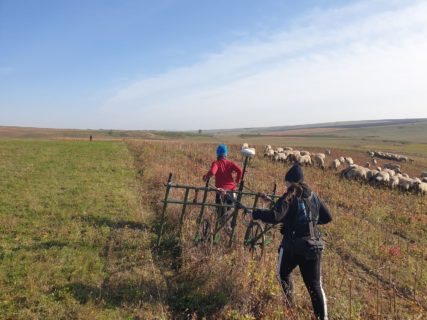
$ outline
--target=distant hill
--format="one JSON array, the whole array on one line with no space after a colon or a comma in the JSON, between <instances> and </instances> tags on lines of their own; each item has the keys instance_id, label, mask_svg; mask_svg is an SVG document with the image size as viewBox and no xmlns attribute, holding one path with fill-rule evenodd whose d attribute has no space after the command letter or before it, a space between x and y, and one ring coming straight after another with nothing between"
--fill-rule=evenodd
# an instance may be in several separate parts
<instances>
[{"instance_id":1,"label":"distant hill","mask_svg":"<svg viewBox=\"0 0 427 320\"><path fill-rule=\"evenodd\" d=\"M355 138L366 140L401 142L427 143L427 118L419 118L417 119L393 119L335 122L310 124L290 126L283 126L248 128L202 130L202 134L195 131L166 131L144 130L120 130L102 129L96 130L58 129L0 126L0 139L89 139L90 135L99 140L132 139L152 139L156 140L169 139L208 139L217 138L221 140L224 136L251 137L314 137L348 139Z\"/></svg>"},{"instance_id":2,"label":"distant hill","mask_svg":"<svg viewBox=\"0 0 427 320\"><path fill-rule=\"evenodd\" d=\"M222 129L204 130L203 132L210 134L272 134L283 133L289 131L313 129L318 132L321 131L325 132L330 131L335 131L341 129L351 129L375 127L406 125L410 125L420 123L427 123L427 118L416 118L414 119L394 119L372 120L351 121L335 122L320 123L299 125L287 126L258 127L250 128Z\"/></svg>"},{"instance_id":3,"label":"distant hill","mask_svg":"<svg viewBox=\"0 0 427 320\"><path fill-rule=\"evenodd\" d=\"M156 140L169 139L176 139L198 137L196 138L210 137L212 136L204 133L200 134L192 132L164 131L144 130L120 130L104 129L94 130L86 129L82 130L76 129L64 129L42 128L24 127L4 126L0 126L0 139L80 139L88 139L92 135L94 139L101 140L141 139L152 139Z\"/></svg>"}]
</instances>

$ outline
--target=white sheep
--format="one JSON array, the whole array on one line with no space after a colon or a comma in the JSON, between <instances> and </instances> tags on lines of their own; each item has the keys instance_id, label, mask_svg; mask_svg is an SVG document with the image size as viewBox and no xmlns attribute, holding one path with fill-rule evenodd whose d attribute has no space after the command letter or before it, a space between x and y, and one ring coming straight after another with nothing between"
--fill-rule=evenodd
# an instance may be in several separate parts
<instances>
[{"instance_id":1,"label":"white sheep","mask_svg":"<svg viewBox=\"0 0 427 320\"><path fill-rule=\"evenodd\" d=\"M315 154L313 157L315 165L316 165L321 168L324 169L325 167L324 157L321 156L325 154Z\"/></svg>"},{"instance_id":2,"label":"white sheep","mask_svg":"<svg viewBox=\"0 0 427 320\"><path fill-rule=\"evenodd\" d=\"M288 154L287 160L290 162L296 162L298 161L298 157L300 157L301 156L299 151L295 150L291 151L289 151Z\"/></svg>"},{"instance_id":3,"label":"white sheep","mask_svg":"<svg viewBox=\"0 0 427 320\"><path fill-rule=\"evenodd\" d=\"M345 159L342 155L340 158L339 156L339 162L340 160L341 164L344 164L345 163Z\"/></svg>"},{"instance_id":4,"label":"white sheep","mask_svg":"<svg viewBox=\"0 0 427 320\"><path fill-rule=\"evenodd\" d=\"M245 149L249 148L249 147L248 143L243 143L242 147L241 148L241 149Z\"/></svg>"},{"instance_id":5,"label":"white sheep","mask_svg":"<svg viewBox=\"0 0 427 320\"><path fill-rule=\"evenodd\" d=\"M392 189L396 189L398 187L399 183L399 177L397 176L391 176L390 179L389 183L389 187Z\"/></svg>"},{"instance_id":6,"label":"white sheep","mask_svg":"<svg viewBox=\"0 0 427 320\"><path fill-rule=\"evenodd\" d=\"M374 178L375 183L376 183L380 185L389 185L390 179L390 175L389 173L385 171L382 171L378 173Z\"/></svg>"},{"instance_id":7,"label":"white sheep","mask_svg":"<svg viewBox=\"0 0 427 320\"><path fill-rule=\"evenodd\" d=\"M301 165L311 166L312 164L311 157L308 155L300 155L296 157L298 163Z\"/></svg>"},{"instance_id":8,"label":"white sheep","mask_svg":"<svg viewBox=\"0 0 427 320\"><path fill-rule=\"evenodd\" d=\"M367 180L369 181L375 176L379 173L379 171L374 169L372 170L367 170Z\"/></svg>"},{"instance_id":9,"label":"white sheep","mask_svg":"<svg viewBox=\"0 0 427 320\"><path fill-rule=\"evenodd\" d=\"M306 156L306 155L310 156L310 152L308 151L300 151L300 155L302 156Z\"/></svg>"},{"instance_id":10,"label":"white sheep","mask_svg":"<svg viewBox=\"0 0 427 320\"><path fill-rule=\"evenodd\" d=\"M390 176L395 176L396 174L396 172L395 171L391 169L386 168L381 171L383 171L389 173Z\"/></svg>"},{"instance_id":11,"label":"white sheep","mask_svg":"<svg viewBox=\"0 0 427 320\"><path fill-rule=\"evenodd\" d=\"M359 180L363 180L367 181L367 173L369 170L369 169L353 164L348 167L341 172L341 175L346 178L349 179Z\"/></svg>"},{"instance_id":12,"label":"white sheep","mask_svg":"<svg viewBox=\"0 0 427 320\"><path fill-rule=\"evenodd\" d=\"M354 162L352 158L350 157L345 157L345 162L349 165L350 165L354 164Z\"/></svg>"},{"instance_id":13,"label":"white sheep","mask_svg":"<svg viewBox=\"0 0 427 320\"><path fill-rule=\"evenodd\" d=\"M392 163L386 163L385 165L384 163L384 168L394 170L396 172L400 172L401 170L401 169L400 165Z\"/></svg>"},{"instance_id":14,"label":"white sheep","mask_svg":"<svg viewBox=\"0 0 427 320\"><path fill-rule=\"evenodd\" d=\"M282 152L275 152L274 159L274 161L285 162L287 158L287 154Z\"/></svg>"},{"instance_id":15,"label":"white sheep","mask_svg":"<svg viewBox=\"0 0 427 320\"><path fill-rule=\"evenodd\" d=\"M334 159L332 162L330 167L335 170L336 170L340 167L341 163L339 159Z\"/></svg>"},{"instance_id":16,"label":"white sheep","mask_svg":"<svg viewBox=\"0 0 427 320\"><path fill-rule=\"evenodd\" d=\"M404 191L410 191L413 189L415 182L413 179L406 177L402 175L399 179L399 189L400 189Z\"/></svg>"},{"instance_id":17,"label":"white sheep","mask_svg":"<svg viewBox=\"0 0 427 320\"><path fill-rule=\"evenodd\" d=\"M427 193L427 183L423 182L416 182L415 185L415 192L416 190L417 194L422 195L426 195Z\"/></svg>"},{"instance_id":18,"label":"white sheep","mask_svg":"<svg viewBox=\"0 0 427 320\"><path fill-rule=\"evenodd\" d=\"M271 149L266 149L266 151L264 153L264 157L267 157L271 159L273 158L275 154L274 150L270 148Z\"/></svg>"}]
</instances>

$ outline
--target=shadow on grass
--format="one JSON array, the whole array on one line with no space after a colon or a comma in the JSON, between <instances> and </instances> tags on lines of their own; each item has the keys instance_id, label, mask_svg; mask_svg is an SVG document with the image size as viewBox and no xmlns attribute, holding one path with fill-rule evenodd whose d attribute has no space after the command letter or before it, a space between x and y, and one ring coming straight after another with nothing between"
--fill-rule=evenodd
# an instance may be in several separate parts
<instances>
[{"instance_id":1,"label":"shadow on grass","mask_svg":"<svg viewBox=\"0 0 427 320\"><path fill-rule=\"evenodd\" d=\"M211 318L221 310L226 304L229 299L226 292L230 292L226 287L227 285L223 283L218 283L216 287L207 290L203 289L210 279L210 275L208 272L201 275L195 275L191 272L184 274L175 279L170 283L171 291L166 301L173 314L173 319L187 319L191 318L195 315L199 318Z\"/></svg>"},{"instance_id":2,"label":"shadow on grass","mask_svg":"<svg viewBox=\"0 0 427 320\"><path fill-rule=\"evenodd\" d=\"M69 243L63 241L53 240L49 240L51 241L46 241L30 245L18 245L11 249L14 252L22 250L27 251L48 250L53 248L57 248L61 249L69 245ZM0 247L0 261L2 256L1 253L2 251Z\"/></svg>"},{"instance_id":3,"label":"shadow on grass","mask_svg":"<svg viewBox=\"0 0 427 320\"><path fill-rule=\"evenodd\" d=\"M91 301L103 305L107 308L112 308L131 305L138 306L143 302L159 302L159 290L155 282L148 279L143 280L114 278L106 278L100 287L90 285L80 282L71 283L61 287L57 287L52 290L51 293L58 301L65 299L65 295L70 295L81 304L85 304Z\"/></svg>"},{"instance_id":4,"label":"shadow on grass","mask_svg":"<svg viewBox=\"0 0 427 320\"><path fill-rule=\"evenodd\" d=\"M86 215L84 216L75 216L75 218L97 227L103 227L107 226L113 229L121 229L125 228L144 231L148 229L147 224L133 221L121 220L114 221L114 220L105 217L101 217L92 215Z\"/></svg>"},{"instance_id":5,"label":"shadow on grass","mask_svg":"<svg viewBox=\"0 0 427 320\"><path fill-rule=\"evenodd\" d=\"M176 273L166 279L168 288L164 302L168 305L174 319L189 319L195 316L199 318L209 318L213 317L226 305L230 298L227 293L231 292L230 283L221 281L213 285L211 271L208 265L197 270L182 270L183 265L182 256L182 249L179 237L170 230L165 232L165 234L159 247L156 248L157 259L157 263L163 269L172 270ZM209 262L199 262L204 265Z\"/></svg>"}]
</instances>

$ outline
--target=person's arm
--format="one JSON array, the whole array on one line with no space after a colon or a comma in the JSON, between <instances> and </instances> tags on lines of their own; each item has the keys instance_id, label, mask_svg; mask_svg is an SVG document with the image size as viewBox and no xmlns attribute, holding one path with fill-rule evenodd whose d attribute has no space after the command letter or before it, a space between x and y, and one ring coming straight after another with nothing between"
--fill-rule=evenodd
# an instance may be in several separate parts
<instances>
[{"instance_id":1,"label":"person's arm","mask_svg":"<svg viewBox=\"0 0 427 320\"><path fill-rule=\"evenodd\" d=\"M215 175L218 169L218 165L216 161L214 162L213 162L209 171L203 176L203 180L205 181L211 177Z\"/></svg>"},{"instance_id":2,"label":"person's arm","mask_svg":"<svg viewBox=\"0 0 427 320\"><path fill-rule=\"evenodd\" d=\"M238 184L239 184L242 176L243 171L242 171L241 167L236 164L233 161L233 171L237 172L236 173L235 183Z\"/></svg>"},{"instance_id":3,"label":"person's arm","mask_svg":"<svg viewBox=\"0 0 427 320\"><path fill-rule=\"evenodd\" d=\"M319 206L320 204L319 213L319 217L318 222L317 224L321 225L326 224L332 221L332 215L331 213L325 204L319 199Z\"/></svg>"},{"instance_id":4,"label":"person's arm","mask_svg":"<svg viewBox=\"0 0 427 320\"><path fill-rule=\"evenodd\" d=\"M282 222L288 211L289 207L285 202L283 197L281 197L276 203L272 209L259 209L255 210L252 212L252 216L254 220L260 220L266 223L272 224L276 224Z\"/></svg>"}]
</instances>

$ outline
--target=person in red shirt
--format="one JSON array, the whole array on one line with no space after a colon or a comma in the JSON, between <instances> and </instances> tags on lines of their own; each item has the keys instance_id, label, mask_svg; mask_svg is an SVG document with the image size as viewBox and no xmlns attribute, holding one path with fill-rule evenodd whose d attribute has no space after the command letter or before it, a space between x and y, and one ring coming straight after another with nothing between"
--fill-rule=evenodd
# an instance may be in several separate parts
<instances>
[{"instance_id":1,"label":"person in red shirt","mask_svg":"<svg viewBox=\"0 0 427 320\"><path fill-rule=\"evenodd\" d=\"M235 190L237 186L240 182L242 175L242 170L240 166L231 161L226 159L228 151L226 144L220 144L217 148L216 152L217 156L217 160L213 162L209 171L203 176L203 180L207 181L210 177L215 176L215 185L218 189L226 191ZM223 204L224 202L221 196L221 192L218 192L216 196L216 204ZM226 213L226 208L221 208L218 212L221 219ZM226 196L225 203L228 204L233 204L233 201ZM235 176L234 178L233 173Z\"/></svg>"}]
</instances>

